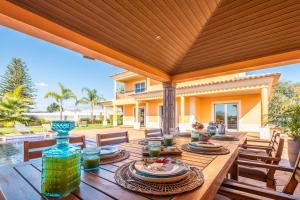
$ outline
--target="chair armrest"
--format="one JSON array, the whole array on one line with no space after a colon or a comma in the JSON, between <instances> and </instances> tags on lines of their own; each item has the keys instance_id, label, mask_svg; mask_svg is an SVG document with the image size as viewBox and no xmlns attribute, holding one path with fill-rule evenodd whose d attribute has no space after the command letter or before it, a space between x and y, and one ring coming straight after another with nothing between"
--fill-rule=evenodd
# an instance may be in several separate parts
<instances>
[{"instance_id":1,"label":"chair armrest","mask_svg":"<svg viewBox=\"0 0 300 200\"><path fill-rule=\"evenodd\" d=\"M253 186L248 184L244 184L239 182L226 179L225 179L220 188L219 193L222 194L229 196L238 197L241 199L264 199L261 197L273 198L271 199L282 200L295 200L300 198L296 196L283 193L268 189L264 189L260 187Z\"/></svg>"},{"instance_id":2,"label":"chair armrest","mask_svg":"<svg viewBox=\"0 0 300 200\"><path fill-rule=\"evenodd\" d=\"M276 165L261 163L254 162L250 161L237 160L236 163L239 165L255 167L271 169L283 171L290 172L292 173L294 170L293 168L287 167Z\"/></svg>"},{"instance_id":3,"label":"chair armrest","mask_svg":"<svg viewBox=\"0 0 300 200\"><path fill-rule=\"evenodd\" d=\"M246 139L246 142L251 142L264 143L270 143L271 141L270 140L258 139Z\"/></svg>"},{"instance_id":4,"label":"chair armrest","mask_svg":"<svg viewBox=\"0 0 300 200\"><path fill-rule=\"evenodd\" d=\"M280 161L280 158L265 156L258 155L248 154L240 153L239 156L240 158L244 158L253 160L268 161Z\"/></svg>"},{"instance_id":5,"label":"chair armrest","mask_svg":"<svg viewBox=\"0 0 300 200\"><path fill-rule=\"evenodd\" d=\"M245 149L250 149L248 148L253 149L268 150L272 150L272 148L268 146L253 145L243 144L245 145L240 146Z\"/></svg>"}]
</instances>

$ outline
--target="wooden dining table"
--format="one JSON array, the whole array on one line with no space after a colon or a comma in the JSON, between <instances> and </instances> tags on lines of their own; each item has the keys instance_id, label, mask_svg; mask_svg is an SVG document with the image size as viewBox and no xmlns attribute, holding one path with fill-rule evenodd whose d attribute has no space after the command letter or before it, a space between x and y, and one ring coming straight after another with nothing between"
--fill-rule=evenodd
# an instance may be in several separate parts
<instances>
[{"instance_id":1,"label":"wooden dining table","mask_svg":"<svg viewBox=\"0 0 300 200\"><path fill-rule=\"evenodd\" d=\"M239 145L244 142L245 137L245 133L233 133L239 137L239 141L212 141L225 145L231 152L225 155L204 155L183 151L182 155L177 157L184 162L201 170L204 176L204 182L202 186L190 192L186 192L181 194L170 196L159 196L149 195L133 192L123 188L117 184L114 178L115 171L122 165L129 162L142 159L142 146L137 141L133 141L119 145L130 152L130 157L123 161L111 164L101 165L99 171L95 172L86 172L82 171L80 187L67 196L61 199L74 200L84 199L87 200L114 200L118 199L123 200L147 200L151 199L156 200L209 200L214 198L223 180L227 175L238 155ZM41 159L36 159L26 162L0 168L0 188L2 195L0 192L0 199L15 200L21 200L52 199L41 195ZM179 146L190 141L190 138L177 138L175 146Z\"/></svg>"}]
</instances>

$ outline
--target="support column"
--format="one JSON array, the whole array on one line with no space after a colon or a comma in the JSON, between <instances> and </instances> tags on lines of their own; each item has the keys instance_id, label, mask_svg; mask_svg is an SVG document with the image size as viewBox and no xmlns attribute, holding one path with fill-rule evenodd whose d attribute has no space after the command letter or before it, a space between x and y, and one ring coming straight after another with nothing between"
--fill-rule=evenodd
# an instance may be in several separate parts
<instances>
[{"instance_id":1,"label":"support column","mask_svg":"<svg viewBox=\"0 0 300 200\"><path fill-rule=\"evenodd\" d=\"M118 115L117 110L117 106L115 105L113 105L113 126L117 126L117 113Z\"/></svg>"},{"instance_id":2,"label":"support column","mask_svg":"<svg viewBox=\"0 0 300 200\"><path fill-rule=\"evenodd\" d=\"M179 124L180 130L184 131L186 130L185 127L185 98L186 97L182 96L180 98L180 117Z\"/></svg>"},{"instance_id":3,"label":"support column","mask_svg":"<svg viewBox=\"0 0 300 200\"><path fill-rule=\"evenodd\" d=\"M117 82L118 81L114 80L114 99L118 98L117 97Z\"/></svg>"},{"instance_id":4,"label":"support column","mask_svg":"<svg viewBox=\"0 0 300 200\"><path fill-rule=\"evenodd\" d=\"M134 125L134 129L140 129L139 114L139 102L136 102L135 107L135 116Z\"/></svg>"},{"instance_id":5,"label":"support column","mask_svg":"<svg viewBox=\"0 0 300 200\"><path fill-rule=\"evenodd\" d=\"M176 124L176 86L174 83L168 82L167 83L163 83L163 104L164 102L163 109L164 109L163 116L163 133L165 134L169 134L169 129L171 128L175 128Z\"/></svg>"},{"instance_id":6,"label":"support column","mask_svg":"<svg viewBox=\"0 0 300 200\"><path fill-rule=\"evenodd\" d=\"M105 105L103 108L103 125L105 125L106 127L107 123L107 109Z\"/></svg>"},{"instance_id":7,"label":"support column","mask_svg":"<svg viewBox=\"0 0 300 200\"><path fill-rule=\"evenodd\" d=\"M269 98L268 87L263 87L261 91L261 115L262 113L261 124L263 128L265 125L265 121L266 123L268 119L267 115L268 116L269 100Z\"/></svg>"}]
</instances>

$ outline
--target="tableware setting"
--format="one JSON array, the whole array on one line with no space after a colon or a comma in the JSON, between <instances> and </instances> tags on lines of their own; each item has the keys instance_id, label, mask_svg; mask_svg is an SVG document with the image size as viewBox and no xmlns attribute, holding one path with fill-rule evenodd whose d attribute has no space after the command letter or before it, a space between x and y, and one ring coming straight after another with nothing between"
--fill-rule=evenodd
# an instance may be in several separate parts
<instances>
[{"instance_id":1,"label":"tableware setting","mask_svg":"<svg viewBox=\"0 0 300 200\"><path fill-rule=\"evenodd\" d=\"M198 142L191 142L187 144L183 144L181 147L181 149L187 151L195 153L211 155L220 155L227 154L230 152L229 149L224 146L220 144L209 142L200 141Z\"/></svg>"},{"instance_id":2,"label":"tableware setting","mask_svg":"<svg viewBox=\"0 0 300 200\"><path fill-rule=\"evenodd\" d=\"M234 135L230 135L222 134L223 135L218 134L211 137L213 138L210 138L214 140L229 141L239 141L239 138L238 137Z\"/></svg>"},{"instance_id":3,"label":"tableware setting","mask_svg":"<svg viewBox=\"0 0 300 200\"><path fill-rule=\"evenodd\" d=\"M203 175L201 171L197 168L191 167L187 164L180 161L180 160L169 158L148 158L138 161L134 161L125 164L118 168L115 174L115 179L118 184L125 188L130 190L148 194L157 195L169 195L176 194L192 190L202 185L204 181Z\"/></svg>"},{"instance_id":4,"label":"tableware setting","mask_svg":"<svg viewBox=\"0 0 300 200\"><path fill-rule=\"evenodd\" d=\"M151 137L139 140L138 143L141 145L148 145L149 141L160 141L162 145L167 146L171 146L175 144L176 143L175 141L175 137L172 135L165 135L162 137Z\"/></svg>"},{"instance_id":5,"label":"tableware setting","mask_svg":"<svg viewBox=\"0 0 300 200\"><path fill-rule=\"evenodd\" d=\"M161 146L160 149L160 154L158 155L163 156L169 156L174 155L174 156L178 155L178 156L182 154L182 150L180 148L172 146L164 147L166 146ZM152 152L150 155L148 146L144 146L142 152L144 156L150 156L154 154Z\"/></svg>"},{"instance_id":6,"label":"tableware setting","mask_svg":"<svg viewBox=\"0 0 300 200\"><path fill-rule=\"evenodd\" d=\"M130 154L127 150L123 149L118 148L120 147L114 146L104 146L100 148L100 155L101 159L100 160L100 164L109 164L122 161L128 158L129 158Z\"/></svg>"}]
</instances>

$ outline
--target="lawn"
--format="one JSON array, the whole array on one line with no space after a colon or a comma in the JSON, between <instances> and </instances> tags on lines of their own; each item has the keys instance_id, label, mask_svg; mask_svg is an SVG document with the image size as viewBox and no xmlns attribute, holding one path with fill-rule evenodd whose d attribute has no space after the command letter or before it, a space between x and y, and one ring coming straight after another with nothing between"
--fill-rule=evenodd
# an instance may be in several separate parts
<instances>
[{"instance_id":1,"label":"lawn","mask_svg":"<svg viewBox=\"0 0 300 200\"><path fill-rule=\"evenodd\" d=\"M109 128L113 126L107 125L109 126L105 126L101 124L90 124L86 127L76 127L75 130L83 130L98 129ZM6 127L4 128L0 128L0 135L9 134L16 134L15 128L11 127L6 128ZM34 133L39 133L43 131L42 128L42 126L29 126L28 128Z\"/></svg>"}]
</instances>

